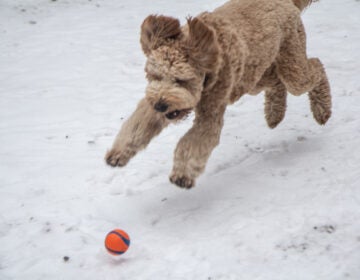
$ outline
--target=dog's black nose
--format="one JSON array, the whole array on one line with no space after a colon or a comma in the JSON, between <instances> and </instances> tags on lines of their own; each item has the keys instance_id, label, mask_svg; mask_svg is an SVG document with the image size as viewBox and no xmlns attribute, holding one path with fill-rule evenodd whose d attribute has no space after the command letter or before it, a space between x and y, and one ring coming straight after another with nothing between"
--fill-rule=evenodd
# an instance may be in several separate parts
<instances>
[{"instance_id":1,"label":"dog's black nose","mask_svg":"<svg viewBox=\"0 0 360 280\"><path fill-rule=\"evenodd\" d=\"M154 106L154 109L159 112L164 112L168 109L168 105L166 103L159 101L161 102L157 102Z\"/></svg>"}]
</instances>

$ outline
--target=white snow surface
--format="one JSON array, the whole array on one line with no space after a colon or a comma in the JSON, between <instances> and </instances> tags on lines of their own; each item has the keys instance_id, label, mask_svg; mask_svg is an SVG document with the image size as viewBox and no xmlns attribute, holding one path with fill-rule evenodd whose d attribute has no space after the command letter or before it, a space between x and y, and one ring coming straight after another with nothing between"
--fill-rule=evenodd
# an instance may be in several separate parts
<instances>
[{"instance_id":1,"label":"white snow surface","mask_svg":"<svg viewBox=\"0 0 360 280\"><path fill-rule=\"evenodd\" d=\"M266 125L263 112L263 95L247 96L228 108L220 143L211 156L206 171L198 180L195 188L187 191L170 184L168 178L172 165L173 151L178 140L192 124L192 118L168 128L124 168L113 169L105 165L103 158L124 120L129 116L144 93L146 82L143 71L145 60L139 44L139 29L144 18L150 14L164 14L180 18L183 24L186 17L222 5L222 0L173 1L165 0L0 0L0 279L86 279L231 280L356 280L360 279L360 55L360 0L325 0L314 4L302 15L308 34L308 56L320 57L326 68L332 86L333 116L325 126L319 126L312 117L307 96L296 97L289 95L286 118L276 129L270 130ZM104 249L104 238L113 228L120 228L128 232L132 241L129 249L123 256L113 257Z\"/></svg>"}]
</instances>

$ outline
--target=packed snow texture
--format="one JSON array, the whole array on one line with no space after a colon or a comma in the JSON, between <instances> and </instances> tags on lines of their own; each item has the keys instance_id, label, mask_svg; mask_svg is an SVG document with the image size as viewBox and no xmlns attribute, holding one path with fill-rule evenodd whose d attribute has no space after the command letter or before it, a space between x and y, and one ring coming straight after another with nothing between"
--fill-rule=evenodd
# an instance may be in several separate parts
<instances>
[{"instance_id":1,"label":"packed snow texture","mask_svg":"<svg viewBox=\"0 0 360 280\"><path fill-rule=\"evenodd\" d=\"M139 27L148 14L164 14L177 17L184 23L186 17L220 6L224 0L173 1L165 0L0 0L0 279L59 279L256 280L360 280L360 78L360 0L324 0L311 6L303 15L308 41L309 57L320 57L326 68L332 88L333 102L333 116L325 126L319 126L312 117L307 95L299 97L289 96L286 117L277 129L271 130L266 126L263 110L263 93L255 97L247 96L228 108L220 143L211 156L206 171L199 179L194 189L186 191L169 183L168 178L172 165L173 151L178 140L192 124L192 117L181 123L168 128L123 169L106 167L103 159L122 123L129 116L144 93L146 82L143 71L145 60L139 44ZM127 253L119 257L111 257L104 248L104 237L113 228L122 228L131 236L131 245Z\"/></svg>"}]
</instances>

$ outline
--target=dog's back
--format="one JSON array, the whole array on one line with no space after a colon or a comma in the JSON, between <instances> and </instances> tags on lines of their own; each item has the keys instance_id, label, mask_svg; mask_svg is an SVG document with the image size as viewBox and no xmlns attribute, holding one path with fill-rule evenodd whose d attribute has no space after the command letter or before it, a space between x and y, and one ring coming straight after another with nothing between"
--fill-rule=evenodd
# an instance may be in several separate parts
<instances>
[{"instance_id":1,"label":"dog's back","mask_svg":"<svg viewBox=\"0 0 360 280\"><path fill-rule=\"evenodd\" d=\"M274 62L282 46L283 39L289 34L293 33L301 22L300 16L301 10L312 2L311 0L232 0L210 13L205 13L199 16L201 18L216 29L218 36L227 36L231 33L233 37L223 41L223 49L232 48L236 46L230 42L234 40L242 41L244 46L239 51L238 57L245 57L242 81L242 86L245 92L249 92L253 88L267 68ZM232 44L232 46L226 46L227 43Z\"/></svg>"},{"instance_id":2,"label":"dog's back","mask_svg":"<svg viewBox=\"0 0 360 280\"><path fill-rule=\"evenodd\" d=\"M300 15L302 10L311 4L315 0L231 0L211 13L200 16L211 25L211 21L215 22L214 27L225 51L223 54L230 62L234 76L234 85L230 101L234 102L245 93L256 94L260 91L268 88L281 85L283 89L295 95L299 95L308 92L311 100L311 108L315 118L319 124L325 124L331 115L331 101L330 88L323 65L318 58L308 58L306 52L306 35ZM242 61L243 65L230 58L241 57L238 61ZM241 73L236 70L242 68ZM227 40L222 39L227 36ZM223 25L219 24L222 20Z\"/></svg>"},{"instance_id":3,"label":"dog's back","mask_svg":"<svg viewBox=\"0 0 360 280\"><path fill-rule=\"evenodd\" d=\"M308 0L280 0L233 0L226 3L222 6L216 9L212 14L212 16L224 19L230 23L232 27L232 31L237 33L247 41L250 49L262 44L270 47L268 44L276 39L286 33L287 25L288 21L297 20L300 16L300 10L294 2L303 2ZM302 7L299 3L298 6Z\"/></svg>"}]
</instances>

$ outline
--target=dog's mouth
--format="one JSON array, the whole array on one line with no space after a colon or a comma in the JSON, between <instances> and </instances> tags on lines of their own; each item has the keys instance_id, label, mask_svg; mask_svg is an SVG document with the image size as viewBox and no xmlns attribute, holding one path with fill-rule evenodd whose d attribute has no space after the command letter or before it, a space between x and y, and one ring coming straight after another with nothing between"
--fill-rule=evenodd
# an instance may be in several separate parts
<instances>
[{"instance_id":1,"label":"dog's mouth","mask_svg":"<svg viewBox=\"0 0 360 280\"><path fill-rule=\"evenodd\" d=\"M191 109L187 108L188 109L176 110L172 111L168 113L165 115L167 119L172 120L179 120L183 119L189 115L191 111Z\"/></svg>"}]
</instances>

